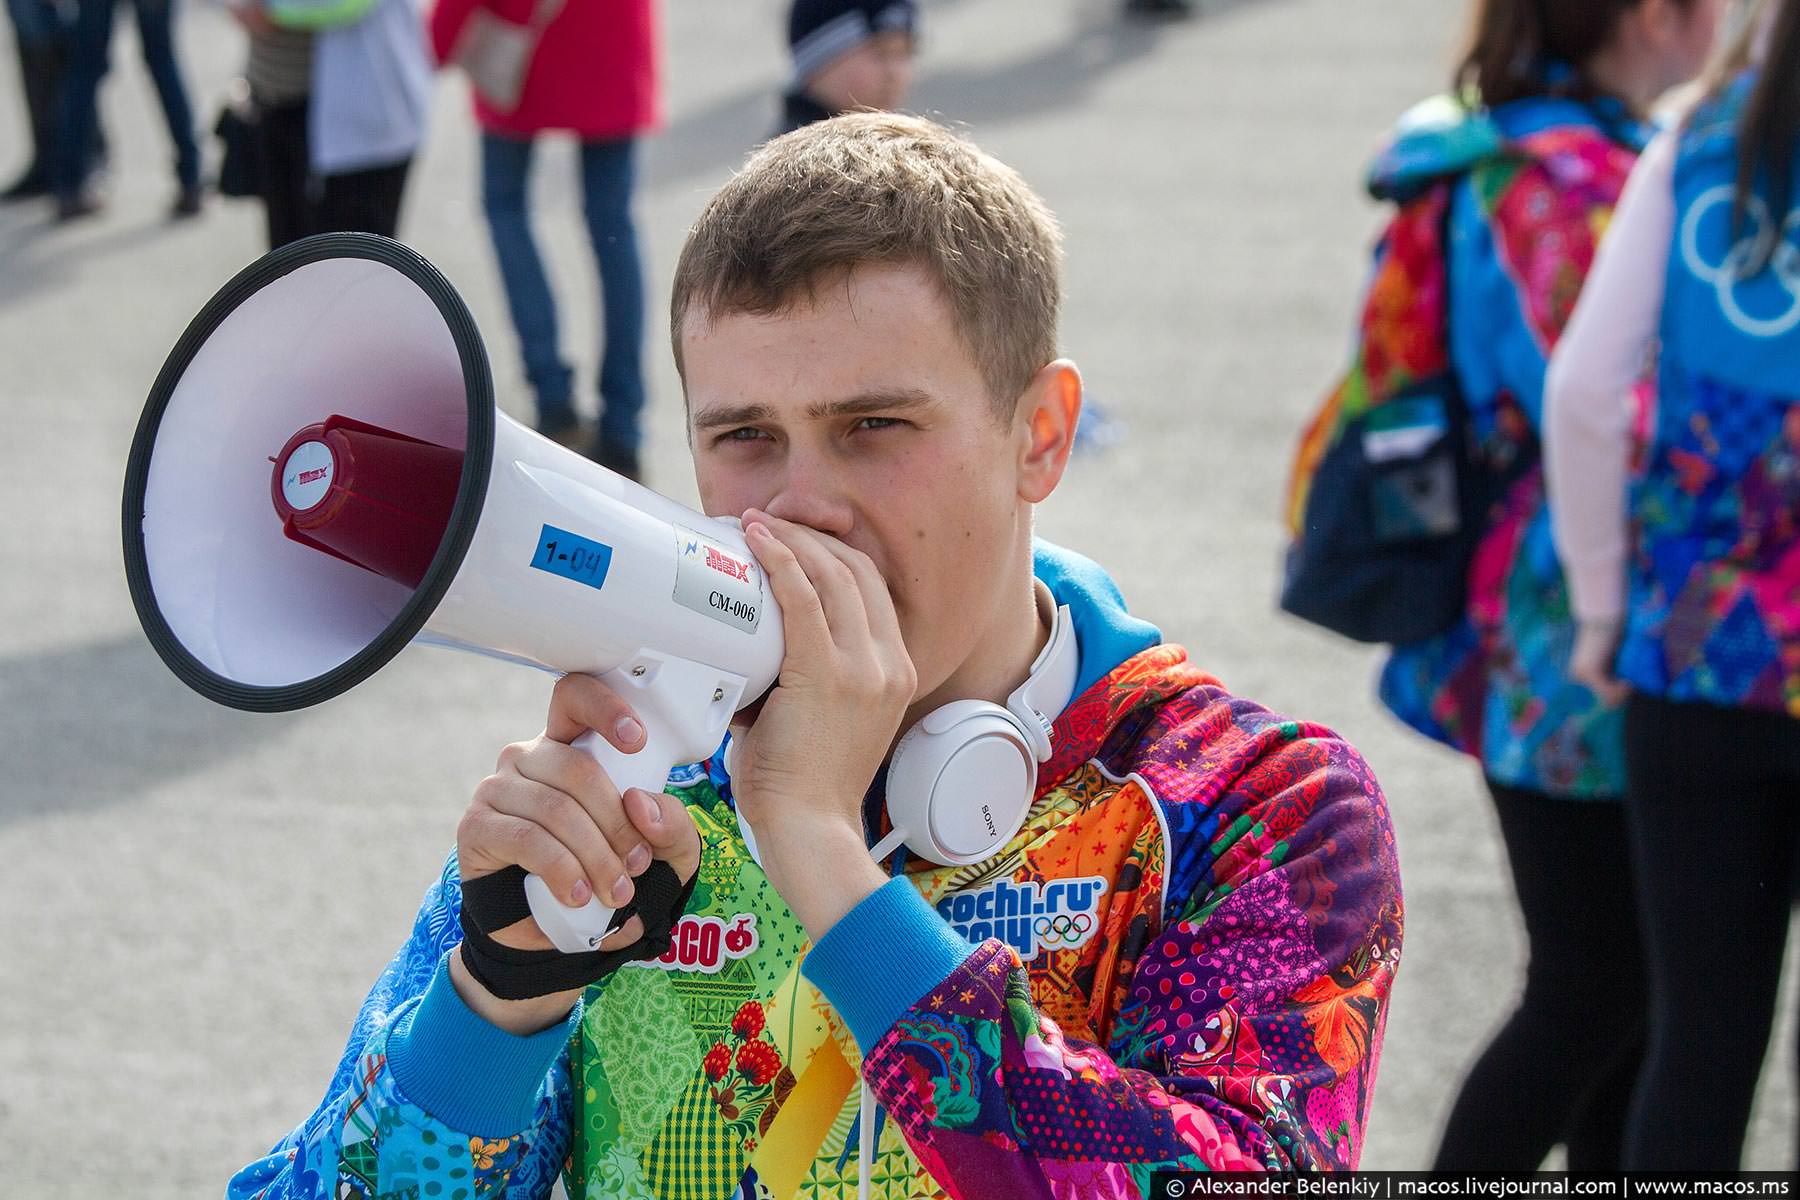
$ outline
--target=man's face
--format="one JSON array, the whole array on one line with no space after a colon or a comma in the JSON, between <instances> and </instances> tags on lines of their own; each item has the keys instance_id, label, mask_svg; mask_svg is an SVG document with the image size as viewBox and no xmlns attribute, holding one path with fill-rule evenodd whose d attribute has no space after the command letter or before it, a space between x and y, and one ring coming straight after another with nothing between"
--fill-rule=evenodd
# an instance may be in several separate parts
<instances>
[{"instance_id":1,"label":"man's face","mask_svg":"<svg viewBox=\"0 0 1800 1200\"><path fill-rule=\"evenodd\" d=\"M887 583L918 678L920 699L934 693L970 655L1011 598L1002 594L1024 546L1030 507L1021 500L1015 430L997 419L982 374L955 329L950 310L929 275L910 266L867 266L820 286L814 300L776 315L690 313L681 332L690 433L703 509L710 515L739 516L751 506L824 532L869 555Z\"/></svg>"}]
</instances>

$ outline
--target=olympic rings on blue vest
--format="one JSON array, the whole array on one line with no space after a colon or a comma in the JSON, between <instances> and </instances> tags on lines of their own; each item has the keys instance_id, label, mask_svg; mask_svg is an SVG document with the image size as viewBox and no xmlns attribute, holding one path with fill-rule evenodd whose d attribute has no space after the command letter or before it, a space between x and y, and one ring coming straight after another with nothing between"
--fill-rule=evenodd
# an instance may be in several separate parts
<instances>
[{"instance_id":1,"label":"olympic rings on blue vest","mask_svg":"<svg viewBox=\"0 0 1800 1200\"><path fill-rule=\"evenodd\" d=\"M1752 194L1745 208L1755 224L1754 232L1732 244L1720 264L1705 261L1699 243L1700 222L1717 206L1731 203L1735 195L1734 184L1719 184L1705 190L1695 199L1682 219L1679 246L1685 267L1697 278L1715 288L1722 311L1735 327L1751 337L1766 338L1780 336L1800 325L1800 249L1791 238L1800 228L1800 206L1791 210L1777 228L1765 201ZM1737 288L1754 276L1748 274L1749 267L1773 239L1767 269L1792 301L1778 317L1756 317L1747 312L1738 299Z\"/></svg>"}]
</instances>

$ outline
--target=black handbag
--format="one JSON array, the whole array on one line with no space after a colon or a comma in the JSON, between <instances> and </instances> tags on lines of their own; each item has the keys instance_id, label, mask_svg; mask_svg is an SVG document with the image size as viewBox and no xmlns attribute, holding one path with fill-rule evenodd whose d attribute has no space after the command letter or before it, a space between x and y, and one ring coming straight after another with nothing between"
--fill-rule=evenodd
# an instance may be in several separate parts
<instances>
[{"instance_id":1,"label":"black handbag","mask_svg":"<svg viewBox=\"0 0 1800 1200\"><path fill-rule=\"evenodd\" d=\"M212 132L220 139L222 150L216 189L220 195L236 198L254 198L262 196L261 170L256 107L243 81L238 81L231 95L221 107Z\"/></svg>"},{"instance_id":2,"label":"black handbag","mask_svg":"<svg viewBox=\"0 0 1800 1200\"><path fill-rule=\"evenodd\" d=\"M1488 491L1473 452L1466 408L1452 377L1423 381L1352 421L1323 458L1312 481L1302 531L1288 548L1280 604L1285 611L1358 641L1399 645L1451 630L1466 612L1468 571L1482 527Z\"/></svg>"}]
</instances>

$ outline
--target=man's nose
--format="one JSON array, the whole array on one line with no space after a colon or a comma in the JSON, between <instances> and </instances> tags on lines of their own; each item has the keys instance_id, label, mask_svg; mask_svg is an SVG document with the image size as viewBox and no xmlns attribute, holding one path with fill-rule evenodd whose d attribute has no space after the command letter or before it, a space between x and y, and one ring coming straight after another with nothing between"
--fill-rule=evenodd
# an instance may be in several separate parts
<instances>
[{"instance_id":1,"label":"man's nose","mask_svg":"<svg viewBox=\"0 0 1800 1200\"><path fill-rule=\"evenodd\" d=\"M840 539L847 535L853 524L853 511L848 496L834 473L825 465L804 459L790 458L776 491L762 507L772 516L807 526Z\"/></svg>"}]
</instances>

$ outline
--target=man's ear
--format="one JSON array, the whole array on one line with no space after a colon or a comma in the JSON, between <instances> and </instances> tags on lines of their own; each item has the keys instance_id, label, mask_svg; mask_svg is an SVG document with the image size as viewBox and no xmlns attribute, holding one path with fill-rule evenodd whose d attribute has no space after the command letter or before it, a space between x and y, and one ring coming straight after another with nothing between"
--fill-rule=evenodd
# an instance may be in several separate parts
<instances>
[{"instance_id":1,"label":"man's ear","mask_svg":"<svg viewBox=\"0 0 1800 1200\"><path fill-rule=\"evenodd\" d=\"M1073 446L1082 403L1082 381L1076 365L1068 359L1056 359L1036 372L1020 397L1015 416L1015 431L1019 448L1018 473L1020 499L1033 504L1044 501L1060 482Z\"/></svg>"}]
</instances>

